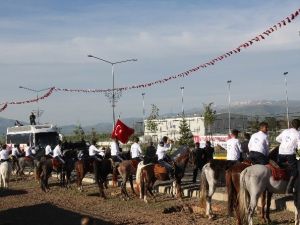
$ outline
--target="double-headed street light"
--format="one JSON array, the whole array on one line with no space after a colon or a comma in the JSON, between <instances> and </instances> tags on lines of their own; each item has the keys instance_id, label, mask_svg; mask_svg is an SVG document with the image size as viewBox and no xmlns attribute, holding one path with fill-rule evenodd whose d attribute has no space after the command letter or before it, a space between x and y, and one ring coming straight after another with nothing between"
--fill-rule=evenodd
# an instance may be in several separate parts
<instances>
[{"instance_id":1,"label":"double-headed street light","mask_svg":"<svg viewBox=\"0 0 300 225\"><path fill-rule=\"evenodd\" d=\"M113 127L115 127L115 105L117 101L121 96L121 92L117 90L115 90L115 86L114 69L114 65L124 63L133 61L137 61L137 59L128 59L120 61L113 62L97 57L92 55L88 55L88 57L94 58L104 62L109 63L112 67L112 92L108 92L104 95L110 99L108 100L112 103L113 115Z\"/></svg>"},{"instance_id":2,"label":"double-headed street light","mask_svg":"<svg viewBox=\"0 0 300 225\"><path fill-rule=\"evenodd\" d=\"M19 86L19 88L34 92L36 93L37 101L37 109L36 114L37 118L37 122L39 125L39 119L41 116L43 112L43 110L42 112L39 108L39 93L47 90L50 90L52 87L41 89L39 90L28 88L29 87Z\"/></svg>"},{"instance_id":3,"label":"double-headed street light","mask_svg":"<svg viewBox=\"0 0 300 225\"><path fill-rule=\"evenodd\" d=\"M230 112L231 98L231 94L230 96L231 92L230 94L231 88L230 90L232 81L230 80L227 81L228 87L228 120L229 118L228 124L229 128L228 126L228 132L230 135L231 131L231 117Z\"/></svg>"},{"instance_id":4,"label":"double-headed street light","mask_svg":"<svg viewBox=\"0 0 300 225\"><path fill-rule=\"evenodd\" d=\"M182 87L184 86L180 87L181 91L181 96L182 110L182 116L184 116L184 87Z\"/></svg>"},{"instance_id":5,"label":"double-headed street light","mask_svg":"<svg viewBox=\"0 0 300 225\"><path fill-rule=\"evenodd\" d=\"M288 97L287 82L287 76L288 72L284 72L283 74L285 78L285 87L286 101L286 113L287 125L289 129L289 112L288 101Z\"/></svg>"}]
</instances>

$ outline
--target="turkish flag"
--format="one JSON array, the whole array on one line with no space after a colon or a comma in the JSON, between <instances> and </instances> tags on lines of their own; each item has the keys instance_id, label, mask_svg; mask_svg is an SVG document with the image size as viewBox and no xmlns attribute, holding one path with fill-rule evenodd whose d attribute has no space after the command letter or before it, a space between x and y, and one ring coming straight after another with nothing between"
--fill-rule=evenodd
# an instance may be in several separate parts
<instances>
[{"instance_id":1,"label":"turkish flag","mask_svg":"<svg viewBox=\"0 0 300 225\"><path fill-rule=\"evenodd\" d=\"M123 144L127 143L130 136L134 133L134 129L131 128L125 125L122 121L118 120L116 124L115 125L114 129L111 136L112 138L116 138L122 142Z\"/></svg>"}]
</instances>

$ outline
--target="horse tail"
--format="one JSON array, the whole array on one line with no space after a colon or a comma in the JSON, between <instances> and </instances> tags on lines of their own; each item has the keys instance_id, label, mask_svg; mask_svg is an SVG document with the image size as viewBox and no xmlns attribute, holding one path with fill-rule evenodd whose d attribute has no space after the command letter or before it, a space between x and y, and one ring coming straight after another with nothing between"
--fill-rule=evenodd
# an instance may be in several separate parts
<instances>
[{"instance_id":1,"label":"horse tail","mask_svg":"<svg viewBox=\"0 0 300 225\"><path fill-rule=\"evenodd\" d=\"M228 207L227 206L228 214L228 215L232 215L232 213L234 209L235 200L234 196L235 194L234 189L234 185L232 181L231 175L231 171L232 170L228 169L225 174L226 183L228 198L228 203L227 201Z\"/></svg>"},{"instance_id":2,"label":"horse tail","mask_svg":"<svg viewBox=\"0 0 300 225\"><path fill-rule=\"evenodd\" d=\"M206 199L208 192L208 188L209 188L206 176L205 170L204 166L201 172L200 183L200 207L206 208Z\"/></svg>"},{"instance_id":3,"label":"horse tail","mask_svg":"<svg viewBox=\"0 0 300 225\"><path fill-rule=\"evenodd\" d=\"M143 169L140 169L139 174L139 179L138 183L139 181L140 191L139 189L140 193L140 197L145 196L146 193L147 195L146 191L145 186L146 188L145 181L146 183L146 178L143 173ZM137 187L138 189L138 186Z\"/></svg>"},{"instance_id":4,"label":"horse tail","mask_svg":"<svg viewBox=\"0 0 300 225\"><path fill-rule=\"evenodd\" d=\"M142 162L138 164L136 172L136 190L139 194L141 191L141 181L142 183L141 178L141 170L143 164Z\"/></svg>"},{"instance_id":5,"label":"horse tail","mask_svg":"<svg viewBox=\"0 0 300 225\"><path fill-rule=\"evenodd\" d=\"M240 187L238 199L239 199L238 209L239 211L240 217L242 224L247 224L247 220L248 210L249 200L250 198L249 193L247 189L245 181L245 177L247 172L247 169L245 169L240 175Z\"/></svg>"},{"instance_id":6,"label":"horse tail","mask_svg":"<svg viewBox=\"0 0 300 225\"><path fill-rule=\"evenodd\" d=\"M40 177L40 186L43 191L46 192L46 185L47 173L47 169L46 160L45 162L41 162L40 165L40 172L41 170Z\"/></svg>"}]
</instances>

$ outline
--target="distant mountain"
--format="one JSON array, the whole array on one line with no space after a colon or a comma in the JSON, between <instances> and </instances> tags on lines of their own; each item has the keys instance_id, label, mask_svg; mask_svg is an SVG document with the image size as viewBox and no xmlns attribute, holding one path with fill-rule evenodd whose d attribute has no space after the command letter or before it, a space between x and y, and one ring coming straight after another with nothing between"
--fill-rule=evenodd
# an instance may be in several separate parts
<instances>
[{"instance_id":1,"label":"distant mountain","mask_svg":"<svg viewBox=\"0 0 300 225\"><path fill-rule=\"evenodd\" d=\"M262 100L257 101L251 101L231 102L231 113L236 114L241 114L251 116L256 116L256 115L261 117L266 116L285 116L286 110L286 105L285 101L278 101ZM98 132L111 132L112 128L112 122L103 122L88 126L83 126L83 128L86 132L90 132L94 128ZM142 118L136 117L130 118L122 118L122 121L130 127L134 128L136 131L140 132L142 128ZM300 101L292 100L289 103L289 110L291 117L296 116L300 117ZM7 127L13 126L16 120L3 118L0 117L0 134L5 134ZM185 115L199 115L203 114L203 108L193 108L185 111ZM66 126L61 126L61 132L66 135L72 133L76 127L76 125L68 125ZM228 112L228 105L218 106L218 105L214 107L218 113L224 113ZM166 113L160 117L171 117L180 115L182 113Z\"/></svg>"}]
</instances>

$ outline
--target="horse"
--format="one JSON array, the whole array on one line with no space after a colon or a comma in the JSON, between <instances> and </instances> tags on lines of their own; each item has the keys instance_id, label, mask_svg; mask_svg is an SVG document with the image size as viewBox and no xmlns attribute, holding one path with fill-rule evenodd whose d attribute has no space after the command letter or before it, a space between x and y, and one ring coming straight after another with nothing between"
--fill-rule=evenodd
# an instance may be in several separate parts
<instances>
[{"instance_id":1,"label":"horse","mask_svg":"<svg viewBox=\"0 0 300 225\"><path fill-rule=\"evenodd\" d=\"M147 196L147 190L155 201L155 197L152 191L155 184L157 185L155 181L163 181L170 180L167 170L159 164L148 164L141 168L141 173L136 177L139 177L137 181L140 185L140 198L144 200L145 203L148 203ZM174 167L175 171L174 172L175 180L172 185L172 196L173 194L173 190L175 186L176 192L176 197L182 198L181 181L184 175L186 167L189 161L193 158L192 153L189 148L184 146L184 147L178 149L176 156L177 157L174 162Z\"/></svg>"},{"instance_id":2,"label":"horse","mask_svg":"<svg viewBox=\"0 0 300 225\"><path fill-rule=\"evenodd\" d=\"M249 167L242 171L240 175L240 182L239 205L239 209L242 223L252 225L253 223L252 216L253 218L254 211L257 205L258 198L263 192L267 191L267 198L266 217L269 224L271 221L269 214L272 194L275 193L281 194L285 193L288 182L288 180L276 180L272 173L271 169L264 165L254 165ZM295 192L293 195L294 199L295 211L295 225L300 225L300 216L299 212L300 208L300 177L298 176L295 183ZM300 161L297 161L298 173L300 172Z\"/></svg>"},{"instance_id":3,"label":"horse","mask_svg":"<svg viewBox=\"0 0 300 225\"><path fill-rule=\"evenodd\" d=\"M41 189L46 192L46 191L50 189L48 184L48 180L53 170L60 174L60 186L64 187L68 187L70 183L70 179L71 173L74 169L74 166L76 158L76 151L70 150L63 152L65 164L62 165L58 160L50 158L42 158L37 169L37 174L39 174L40 180Z\"/></svg>"},{"instance_id":4,"label":"horse","mask_svg":"<svg viewBox=\"0 0 300 225\"><path fill-rule=\"evenodd\" d=\"M29 158L29 157L22 156L18 158L17 157L17 162L15 161L13 161L13 168L17 168L16 170L16 174L19 175L24 175L24 171L26 167L30 167L29 174L35 170L39 163L39 162L44 155L44 150L40 149L42 150L37 151L37 153L33 155L33 158ZM18 166L16 165L17 163L18 165Z\"/></svg>"},{"instance_id":5,"label":"horse","mask_svg":"<svg viewBox=\"0 0 300 225\"><path fill-rule=\"evenodd\" d=\"M228 208L227 208L229 217L230 215L231 217L234 211L236 212L237 222L238 225L241 225L241 221L238 208L238 195L240 187L240 173L246 168L250 166L251 166L251 161L247 160L244 161L236 164L227 169L225 175L227 192L228 196ZM261 197L261 207L262 205L261 212L261 217L264 223L266 221L264 207L266 203L266 196L264 192ZM276 161L278 154L279 150L279 146L277 146L271 150L269 155L269 159L275 161Z\"/></svg>"},{"instance_id":6,"label":"horse","mask_svg":"<svg viewBox=\"0 0 300 225\"><path fill-rule=\"evenodd\" d=\"M9 181L12 170L12 166L10 162L8 161L4 161L6 162L1 162L0 165L0 188L4 188L8 189L9 187Z\"/></svg>"},{"instance_id":7,"label":"horse","mask_svg":"<svg viewBox=\"0 0 300 225\"><path fill-rule=\"evenodd\" d=\"M201 173L200 196L200 205L206 209L206 215L211 220L214 216L211 206L212 197L216 189L218 179L221 177L225 177L226 184L228 196L228 212L229 216L231 216L238 203L237 200L237 193L239 193L239 173L252 164L247 160L243 162L238 162L233 165L231 161L221 160L213 160L203 166ZM269 159L276 160L278 153L278 147L277 147L270 151ZM266 205L265 204L265 197L263 194L262 199L262 206ZM238 224L240 224L239 213L236 209ZM264 220L264 206L261 210L262 217Z\"/></svg>"}]
</instances>

